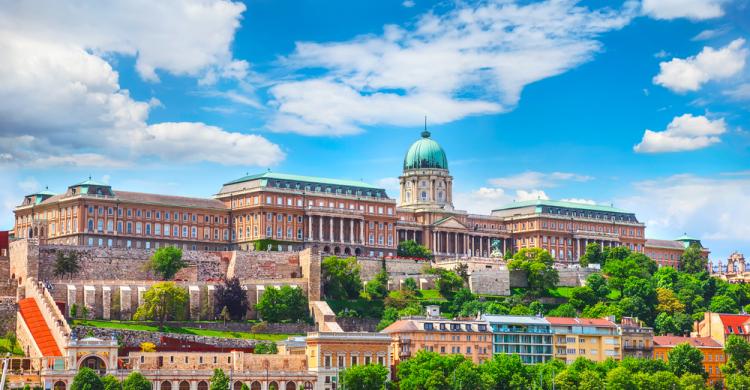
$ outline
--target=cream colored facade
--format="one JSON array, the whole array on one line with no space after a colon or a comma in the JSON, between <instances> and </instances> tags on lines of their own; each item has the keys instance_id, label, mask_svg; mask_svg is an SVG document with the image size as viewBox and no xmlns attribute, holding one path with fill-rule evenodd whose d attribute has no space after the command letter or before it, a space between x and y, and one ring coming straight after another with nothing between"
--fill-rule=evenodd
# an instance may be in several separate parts
<instances>
[{"instance_id":1,"label":"cream colored facade","mask_svg":"<svg viewBox=\"0 0 750 390\"><path fill-rule=\"evenodd\" d=\"M307 335L306 342L306 357L309 364L309 370L317 375L316 390L328 390L333 389L335 384L339 384L339 376L342 371L353 366L361 365L376 364L386 367L390 370L393 363L390 351L391 337L386 334L363 332L314 332Z\"/></svg>"},{"instance_id":2,"label":"cream colored facade","mask_svg":"<svg viewBox=\"0 0 750 390\"><path fill-rule=\"evenodd\" d=\"M593 361L598 362L611 358L618 360L622 359L621 344L621 337L618 333L616 324L606 319L598 319L551 317L544 317L551 324L553 332L553 357L570 363L579 357L584 357Z\"/></svg>"}]
</instances>

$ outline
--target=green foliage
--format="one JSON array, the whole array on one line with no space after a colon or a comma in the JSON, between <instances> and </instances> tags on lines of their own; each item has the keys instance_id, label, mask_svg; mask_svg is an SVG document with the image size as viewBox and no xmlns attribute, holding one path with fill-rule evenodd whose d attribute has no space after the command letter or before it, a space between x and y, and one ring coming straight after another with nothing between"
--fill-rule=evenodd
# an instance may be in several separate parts
<instances>
[{"instance_id":1,"label":"green foliage","mask_svg":"<svg viewBox=\"0 0 750 390\"><path fill-rule=\"evenodd\" d=\"M608 276L608 284L611 289L618 290L622 294L625 283L629 278L633 277L643 279L649 279L658 268L655 262L643 254L629 251L627 248L620 247L621 251L610 251L609 254L618 256L608 258L602 270L604 274ZM627 253L627 257L621 258L619 257Z\"/></svg>"},{"instance_id":2,"label":"green foliage","mask_svg":"<svg viewBox=\"0 0 750 390\"><path fill-rule=\"evenodd\" d=\"M53 271L54 275L64 277L66 276L71 277L77 273L80 269L77 252L71 252L67 255L62 251L57 251Z\"/></svg>"},{"instance_id":3,"label":"green foliage","mask_svg":"<svg viewBox=\"0 0 750 390\"><path fill-rule=\"evenodd\" d=\"M577 311L571 304L567 303L559 306L551 310L547 314L547 316L556 317L577 317Z\"/></svg>"},{"instance_id":4,"label":"green foliage","mask_svg":"<svg viewBox=\"0 0 750 390\"><path fill-rule=\"evenodd\" d=\"M278 348L276 343L272 342L260 342L262 343L257 343L254 348L254 354L277 354L278 352Z\"/></svg>"},{"instance_id":5,"label":"green foliage","mask_svg":"<svg viewBox=\"0 0 750 390\"><path fill-rule=\"evenodd\" d=\"M255 251L278 251L279 245L283 245L282 241L275 240L270 238L259 239L254 241L253 245Z\"/></svg>"},{"instance_id":6,"label":"green foliage","mask_svg":"<svg viewBox=\"0 0 750 390\"><path fill-rule=\"evenodd\" d=\"M572 292L569 302L572 306L579 310L582 310L586 307L592 305L596 303L598 299L596 293L592 288L587 286L581 287L575 287Z\"/></svg>"},{"instance_id":7,"label":"green foliage","mask_svg":"<svg viewBox=\"0 0 750 390\"><path fill-rule=\"evenodd\" d=\"M604 388L604 383L602 379L596 371L592 370L585 370L579 375L579 379L578 390L599 390Z\"/></svg>"},{"instance_id":8,"label":"green foliage","mask_svg":"<svg viewBox=\"0 0 750 390\"><path fill-rule=\"evenodd\" d=\"M151 390L152 386L151 382L146 379L140 372L134 371L128 375L122 383L122 390Z\"/></svg>"},{"instance_id":9,"label":"green foliage","mask_svg":"<svg viewBox=\"0 0 750 390\"><path fill-rule=\"evenodd\" d=\"M634 378L631 372L626 369L622 367L617 367L608 372L606 377L607 389L616 390L637 390L637 386Z\"/></svg>"},{"instance_id":10,"label":"green foliage","mask_svg":"<svg viewBox=\"0 0 750 390\"><path fill-rule=\"evenodd\" d=\"M416 292L418 289L418 287L415 279L411 277L407 277L409 278L404 279L403 288L405 290Z\"/></svg>"},{"instance_id":11,"label":"green foliage","mask_svg":"<svg viewBox=\"0 0 750 390\"><path fill-rule=\"evenodd\" d=\"M747 375L748 364L750 361L750 343L743 338L735 335L731 335L726 339L724 350L727 356L727 363L722 371L728 374L740 373Z\"/></svg>"},{"instance_id":12,"label":"green foliage","mask_svg":"<svg viewBox=\"0 0 750 390\"><path fill-rule=\"evenodd\" d=\"M745 375L737 374L730 374L725 377L725 384L727 390L746 390L750 389L750 377Z\"/></svg>"},{"instance_id":13,"label":"green foliage","mask_svg":"<svg viewBox=\"0 0 750 390\"><path fill-rule=\"evenodd\" d=\"M169 280L173 278L176 273L187 265L182 259L182 250L175 247L163 247L156 250L151 259L151 262L149 266L152 270L161 276L163 280Z\"/></svg>"},{"instance_id":14,"label":"green foliage","mask_svg":"<svg viewBox=\"0 0 750 390\"><path fill-rule=\"evenodd\" d=\"M683 390L706 390L705 381L702 375L687 373L682 376L679 381L679 388Z\"/></svg>"},{"instance_id":15,"label":"green foliage","mask_svg":"<svg viewBox=\"0 0 750 390\"><path fill-rule=\"evenodd\" d=\"M325 257L322 263L322 278L324 294L329 299L352 299L357 298L362 287L360 275L360 267L357 263L355 257L341 258L335 256Z\"/></svg>"},{"instance_id":16,"label":"green foliage","mask_svg":"<svg viewBox=\"0 0 750 390\"><path fill-rule=\"evenodd\" d=\"M384 299L388 294L388 276L387 272L383 269L375 275L373 279L366 283L365 287L365 291L367 295L370 299Z\"/></svg>"},{"instance_id":17,"label":"green foliage","mask_svg":"<svg viewBox=\"0 0 750 390\"><path fill-rule=\"evenodd\" d=\"M468 264L459 262L454 269L454 272L461 277L464 282L465 285L468 285L469 281L469 279Z\"/></svg>"},{"instance_id":18,"label":"green foliage","mask_svg":"<svg viewBox=\"0 0 750 390\"><path fill-rule=\"evenodd\" d=\"M70 318L77 318L78 314L78 305L74 303L70 306L69 311Z\"/></svg>"},{"instance_id":19,"label":"green foliage","mask_svg":"<svg viewBox=\"0 0 750 390\"><path fill-rule=\"evenodd\" d=\"M302 290L296 287L287 286L277 288L270 286L266 288L260 300L256 306L261 318L265 321L273 323L288 321L298 322L306 320L309 316L308 309L308 302L307 298Z\"/></svg>"},{"instance_id":20,"label":"green foliage","mask_svg":"<svg viewBox=\"0 0 750 390\"><path fill-rule=\"evenodd\" d=\"M431 251L423 245L419 245L416 241L412 240L406 240L398 244L397 251L397 255L400 257L407 257L423 259L432 259L433 255Z\"/></svg>"},{"instance_id":21,"label":"green foliage","mask_svg":"<svg viewBox=\"0 0 750 390\"><path fill-rule=\"evenodd\" d=\"M684 251L680 259L680 265L681 271L689 273L699 273L707 271L707 259L702 255L700 246L696 244L692 244Z\"/></svg>"},{"instance_id":22,"label":"green foliage","mask_svg":"<svg viewBox=\"0 0 750 390\"><path fill-rule=\"evenodd\" d=\"M229 317L228 319L237 321L244 318L249 307L247 295L247 291L243 289L238 278L235 277L230 279L224 279L224 283L216 286L214 294L215 308L219 310L227 309ZM214 314L221 314L219 312ZM227 318L221 318L227 320Z\"/></svg>"},{"instance_id":23,"label":"green foliage","mask_svg":"<svg viewBox=\"0 0 750 390\"><path fill-rule=\"evenodd\" d=\"M592 273L586 280L586 286L590 288L594 291L596 297L600 300L609 295L610 291L607 285L607 280L603 277L601 273Z\"/></svg>"},{"instance_id":24,"label":"green foliage","mask_svg":"<svg viewBox=\"0 0 750 390\"><path fill-rule=\"evenodd\" d=\"M210 380L210 385L209 390L225 390L229 389L229 377L225 374L223 370L218 368L214 368L213 375Z\"/></svg>"},{"instance_id":25,"label":"green foliage","mask_svg":"<svg viewBox=\"0 0 750 390\"><path fill-rule=\"evenodd\" d=\"M162 282L153 284L144 294L143 301L143 305L139 306L134 315L134 319L139 320L151 320L158 321L162 326L168 320L180 320L184 319L187 311L189 297L188 292L185 288L178 286L172 282Z\"/></svg>"},{"instance_id":26,"label":"green foliage","mask_svg":"<svg viewBox=\"0 0 750 390\"><path fill-rule=\"evenodd\" d=\"M78 372L73 379L71 386L70 385L71 390L103 390L103 385L102 381L98 375L91 369L86 367L82 367Z\"/></svg>"},{"instance_id":27,"label":"green foliage","mask_svg":"<svg viewBox=\"0 0 750 390\"><path fill-rule=\"evenodd\" d=\"M521 270L525 271L527 275L528 289L529 293L535 296L540 296L549 288L553 288L557 285L559 278L557 270L553 268L554 260L547 251L540 248L523 248L514 255L512 260L508 262L508 268L514 270Z\"/></svg>"},{"instance_id":28,"label":"green foliage","mask_svg":"<svg viewBox=\"0 0 750 390\"><path fill-rule=\"evenodd\" d=\"M375 390L386 389L386 384L389 372L387 368L381 365L375 364L359 365L350 367L341 372L340 377L341 384L344 389L351 390Z\"/></svg>"},{"instance_id":29,"label":"green foliage","mask_svg":"<svg viewBox=\"0 0 750 390\"><path fill-rule=\"evenodd\" d=\"M738 309L736 301L728 296L724 295L716 295L711 299L710 304L710 311L720 313L729 313L734 314L738 313Z\"/></svg>"},{"instance_id":30,"label":"green foliage","mask_svg":"<svg viewBox=\"0 0 750 390\"><path fill-rule=\"evenodd\" d=\"M462 278L457 274L455 272L443 269L436 269L435 272L437 273L438 277L435 283L437 288L441 295L449 299L451 299L456 292L464 286L464 282Z\"/></svg>"},{"instance_id":31,"label":"green foliage","mask_svg":"<svg viewBox=\"0 0 750 390\"><path fill-rule=\"evenodd\" d=\"M590 243L586 246L584 254L580 258L579 262L581 266L585 267L591 264L605 264L605 258L600 245L596 243Z\"/></svg>"},{"instance_id":32,"label":"green foliage","mask_svg":"<svg viewBox=\"0 0 750 390\"><path fill-rule=\"evenodd\" d=\"M705 379L707 375L703 367L703 355L701 351L687 343L676 345L668 354L668 367L671 372L678 376L682 376L683 374L690 373L702 375Z\"/></svg>"},{"instance_id":33,"label":"green foliage","mask_svg":"<svg viewBox=\"0 0 750 390\"><path fill-rule=\"evenodd\" d=\"M122 390L122 386L120 382L115 376L111 374L108 374L101 378L101 379L103 386L103 390Z\"/></svg>"}]
</instances>

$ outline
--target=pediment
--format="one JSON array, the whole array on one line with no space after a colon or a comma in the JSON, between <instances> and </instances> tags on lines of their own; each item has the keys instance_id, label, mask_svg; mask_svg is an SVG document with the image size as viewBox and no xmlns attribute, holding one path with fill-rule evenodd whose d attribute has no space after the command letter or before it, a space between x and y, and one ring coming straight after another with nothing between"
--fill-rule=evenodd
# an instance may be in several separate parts
<instances>
[{"instance_id":1,"label":"pediment","mask_svg":"<svg viewBox=\"0 0 750 390\"><path fill-rule=\"evenodd\" d=\"M445 219L437 222L435 224L436 227L446 228L461 229L467 229L467 227L453 217L449 217Z\"/></svg>"}]
</instances>

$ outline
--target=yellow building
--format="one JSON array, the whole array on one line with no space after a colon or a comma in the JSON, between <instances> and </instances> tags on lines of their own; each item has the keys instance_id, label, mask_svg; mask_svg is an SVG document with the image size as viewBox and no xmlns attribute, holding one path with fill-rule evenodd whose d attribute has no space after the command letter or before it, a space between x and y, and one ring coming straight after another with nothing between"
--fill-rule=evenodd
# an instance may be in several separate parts
<instances>
[{"instance_id":1,"label":"yellow building","mask_svg":"<svg viewBox=\"0 0 750 390\"><path fill-rule=\"evenodd\" d=\"M667 362L669 353L673 348L680 344L686 343L700 350L703 355L703 364L705 372L708 374L707 380L707 384L712 386L716 383L720 383L724 380L720 368L725 362L725 355L722 346L716 341L710 337L692 337L670 336L654 336L654 358Z\"/></svg>"},{"instance_id":2,"label":"yellow building","mask_svg":"<svg viewBox=\"0 0 750 390\"><path fill-rule=\"evenodd\" d=\"M618 332L617 325L612 321L605 319L554 317L544 317L552 325L553 339L553 357L570 363L580 356L596 362L612 358L618 360L622 359L621 346L621 337Z\"/></svg>"},{"instance_id":3,"label":"yellow building","mask_svg":"<svg viewBox=\"0 0 750 390\"><path fill-rule=\"evenodd\" d=\"M311 332L306 336L306 352L309 371L317 374L316 390L326 390L335 389L339 381L340 372L350 367L359 365L378 364L390 368L392 364L389 351L391 338L386 334L363 332ZM289 348L291 353L293 348Z\"/></svg>"}]
</instances>

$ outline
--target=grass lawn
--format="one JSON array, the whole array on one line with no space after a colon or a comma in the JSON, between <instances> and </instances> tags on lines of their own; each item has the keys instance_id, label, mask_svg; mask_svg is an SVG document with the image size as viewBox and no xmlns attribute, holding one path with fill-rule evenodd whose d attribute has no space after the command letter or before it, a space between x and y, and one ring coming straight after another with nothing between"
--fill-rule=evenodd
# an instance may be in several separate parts
<instances>
[{"instance_id":1,"label":"grass lawn","mask_svg":"<svg viewBox=\"0 0 750 390\"><path fill-rule=\"evenodd\" d=\"M427 289L425 290L418 290L417 296L421 299L426 300L440 300L444 299L444 298L437 289Z\"/></svg>"},{"instance_id":2,"label":"grass lawn","mask_svg":"<svg viewBox=\"0 0 750 390\"><path fill-rule=\"evenodd\" d=\"M554 289L548 289L546 295L550 297L563 298L570 298L574 287L557 287Z\"/></svg>"},{"instance_id":3,"label":"grass lawn","mask_svg":"<svg viewBox=\"0 0 750 390\"><path fill-rule=\"evenodd\" d=\"M270 334L243 332L224 331L183 327L171 327L167 326L161 329L157 326L153 326L136 323L120 321L82 320L74 320L73 325L82 325L103 328L133 330L157 332L157 331L182 334L190 334L204 336L226 338L234 338L249 339L269 341L282 341L296 334Z\"/></svg>"},{"instance_id":4,"label":"grass lawn","mask_svg":"<svg viewBox=\"0 0 750 390\"><path fill-rule=\"evenodd\" d=\"M345 309L354 310L360 317L381 318L384 308L383 301L375 300L370 300L362 298L352 300L325 300L337 315Z\"/></svg>"},{"instance_id":5,"label":"grass lawn","mask_svg":"<svg viewBox=\"0 0 750 390\"><path fill-rule=\"evenodd\" d=\"M11 347L11 343L9 339L5 338L0 338L0 352L4 353L7 352L11 352L12 355L19 356L24 356L24 353L21 347L17 342Z\"/></svg>"}]
</instances>

